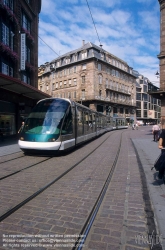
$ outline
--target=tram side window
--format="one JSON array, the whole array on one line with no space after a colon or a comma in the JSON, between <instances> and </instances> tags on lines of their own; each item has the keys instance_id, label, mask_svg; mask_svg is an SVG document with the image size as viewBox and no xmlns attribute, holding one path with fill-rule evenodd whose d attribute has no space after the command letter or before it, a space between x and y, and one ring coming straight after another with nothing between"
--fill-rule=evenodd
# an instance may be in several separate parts
<instances>
[{"instance_id":1,"label":"tram side window","mask_svg":"<svg viewBox=\"0 0 165 250\"><path fill-rule=\"evenodd\" d=\"M89 129L89 115L88 111L84 111L84 129L85 135Z\"/></svg>"},{"instance_id":2,"label":"tram side window","mask_svg":"<svg viewBox=\"0 0 165 250\"><path fill-rule=\"evenodd\" d=\"M93 127L93 131L96 131L96 117L95 113L92 113L92 117Z\"/></svg>"},{"instance_id":3,"label":"tram side window","mask_svg":"<svg viewBox=\"0 0 165 250\"><path fill-rule=\"evenodd\" d=\"M77 132L78 136L82 135L83 133L83 111L81 107L77 107Z\"/></svg>"},{"instance_id":4,"label":"tram side window","mask_svg":"<svg viewBox=\"0 0 165 250\"><path fill-rule=\"evenodd\" d=\"M71 108L70 108L66 115L63 125L62 130L62 134L64 135L65 134L69 134L73 133L73 126L72 115Z\"/></svg>"},{"instance_id":5,"label":"tram side window","mask_svg":"<svg viewBox=\"0 0 165 250\"><path fill-rule=\"evenodd\" d=\"M92 131L93 127L93 122L92 117L92 113L89 113L89 127Z\"/></svg>"}]
</instances>

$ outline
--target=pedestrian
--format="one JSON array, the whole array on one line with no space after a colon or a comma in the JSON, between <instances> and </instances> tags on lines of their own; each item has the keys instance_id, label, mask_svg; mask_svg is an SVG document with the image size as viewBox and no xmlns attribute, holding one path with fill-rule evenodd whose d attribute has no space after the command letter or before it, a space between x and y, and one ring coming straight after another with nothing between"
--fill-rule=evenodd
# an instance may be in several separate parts
<instances>
[{"instance_id":1,"label":"pedestrian","mask_svg":"<svg viewBox=\"0 0 165 250\"><path fill-rule=\"evenodd\" d=\"M19 130L18 131L19 134L22 130L24 126L24 122L22 122L22 124Z\"/></svg>"},{"instance_id":2,"label":"pedestrian","mask_svg":"<svg viewBox=\"0 0 165 250\"><path fill-rule=\"evenodd\" d=\"M135 128L135 124L133 122L132 126L132 130L136 129Z\"/></svg>"},{"instance_id":3,"label":"pedestrian","mask_svg":"<svg viewBox=\"0 0 165 250\"><path fill-rule=\"evenodd\" d=\"M136 130L138 130L138 123L136 123Z\"/></svg>"},{"instance_id":4,"label":"pedestrian","mask_svg":"<svg viewBox=\"0 0 165 250\"><path fill-rule=\"evenodd\" d=\"M159 142L158 146L160 150L161 148L161 154L164 155L163 159L164 157L165 159L165 129L162 129L162 131L159 137ZM165 166L159 170L159 174L158 175L159 179L162 179L164 171L164 168Z\"/></svg>"},{"instance_id":5,"label":"pedestrian","mask_svg":"<svg viewBox=\"0 0 165 250\"><path fill-rule=\"evenodd\" d=\"M158 142L156 141L158 141L158 137L160 129L158 125L156 124L154 124L152 128L153 140L154 141Z\"/></svg>"}]
</instances>

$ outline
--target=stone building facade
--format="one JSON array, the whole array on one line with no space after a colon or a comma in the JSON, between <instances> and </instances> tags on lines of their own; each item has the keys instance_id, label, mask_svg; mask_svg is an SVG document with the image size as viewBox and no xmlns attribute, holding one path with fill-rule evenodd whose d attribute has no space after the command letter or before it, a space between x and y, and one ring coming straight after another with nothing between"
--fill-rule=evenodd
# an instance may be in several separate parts
<instances>
[{"instance_id":1,"label":"stone building facade","mask_svg":"<svg viewBox=\"0 0 165 250\"><path fill-rule=\"evenodd\" d=\"M62 55L56 59L46 63L40 66L38 72L38 88L53 97L69 98L86 106L94 110L115 116L125 117L131 122L136 120L136 78L132 72L132 68L124 61L106 51L101 47L95 45L89 42L85 44L84 40L81 47L75 50Z\"/></svg>"},{"instance_id":2,"label":"stone building facade","mask_svg":"<svg viewBox=\"0 0 165 250\"><path fill-rule=\"evenodd\" d=\"M165 129L165 0L158 0L160 5L160 52L158 56L157 56L159 60L160 71L159 75L160 79L160 89L156 91L151 91L150 93L152 96L161 100L161 120L162 128Z\"/></svg>"},{"instance_id":3,"label":"stone building facade","mask_svg":"<svg viewBox=\"0 0 165 250\"><path fill-rule=\"evenodd\" d=\"M41 8L41 0L0 0L0 129L4 135L11 135L16 134L21 124L22 119L28 115L37 100L49 96L37 90L38 84L38 27L39 15Z\"/></svg>"},{"instance_id":4,"label":"stone building facade","mask_svg":"<svg viewBox=\"0 0 165 250\"><path fill-rule=\"evenodd\" d=\"M152 84L148 78L140 74L136 71L133 71L135 76L137 77L136 82L136 117L139 124L143 124L145 125L149 123L150 124L159 123L160 121L161 103L160 99L158 99L149 94L151 93L149 92L158 91L158 87Z\"/></svg>"}]
</instances>

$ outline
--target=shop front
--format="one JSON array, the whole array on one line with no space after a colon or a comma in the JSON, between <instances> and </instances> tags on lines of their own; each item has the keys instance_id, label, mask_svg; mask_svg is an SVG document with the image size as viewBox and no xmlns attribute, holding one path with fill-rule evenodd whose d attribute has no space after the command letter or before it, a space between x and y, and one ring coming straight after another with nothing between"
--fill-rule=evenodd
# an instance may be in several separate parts
<instances>
[{"instance_id":1,"label":"shop front","mask_svg":"<svg viewBox=\"0 0 165 250\"><path fill-rule=\"evenodd\" d=\"M4 134L2 135L11 135L16 134L16 119L15 117L16 109L14 104L9 102L4 101L0 101L0 132Z\"/></svg>"},{"instance_id":2,"label":"shop front","mask_svg":"<svg viewBox=\"0 0 165 250\"><path fill-rule=\"evenodd\" d=\"M12 82L10 77L0 74L0 134L3 134L3 136L9 136L16 135L22 123L26 118L29 114L36 103L38 101L41 99L50 97L48 94L44 93L37 89L20 81L20 80L12 78Z\"/></svg>"}]
</instances>

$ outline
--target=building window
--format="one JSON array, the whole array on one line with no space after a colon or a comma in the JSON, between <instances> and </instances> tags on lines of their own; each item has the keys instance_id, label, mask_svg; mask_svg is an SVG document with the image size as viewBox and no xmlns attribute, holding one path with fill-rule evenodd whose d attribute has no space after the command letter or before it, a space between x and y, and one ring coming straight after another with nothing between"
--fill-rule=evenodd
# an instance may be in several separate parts
<instances>
[{"instance_id":1,"label":"building window","mask_svg":"<svg viewBox=\"0 0 165 250\"><path fill-rule=\"evenodd\" d=\"M6 75L14 77L13 76L13 68L6 64L2 62L2 73Z\"/></svg>"},{"instance_id":2,"label":"building window","mask_svg":"<svg viewBox=\"0 0 165 250\"><path fill-rule=\"evenodd\" d=\"M68 80L69 84L70 86L71 84L71 79Z\"/></svg>"},{"instance_id":3,"label":"building window","mask_svg":"<svg viewBox=\"0 0 165 250\"><path fill-rule=\"evenodd\" d=\"M68 82L64 81L64 85L66 85L66 83Z\"/></svg>"},{"instance_id":4,"label":"building window","mask_svg":"<svg viewBox=\"0 0 165 250\"><path fill-rule=\"evenodd\" d=\"M86 68L86 64L83 64L82 66L82 70L85 70Z\"/></svg>"},{"instance_id":5,"label":"building window","mask_svg":"<svg viewBox=\"0 0 165 250\"><path fill-rule=\"evenodd\" d=\"M4 44L9 46L9 29L3 22L2 24L2 41Z\"/></svg>"},{"instance_id":6,"label":"building window","mask_svg":"<svg viewBox=\"0 0 165 250\"><path fill-rule=\"evenodd\" d=\"M85 98L85 89L82 89L81 93L81 97L84 98Z\"/></svg>"},{"instance_id":7,"label":"building window","mask_svg":"<svg viewBox=\"0 0 165 250\"><path fill-rule=\"evenodd\" d=\"M82 84L85 83L85 76L82 76Z\"/></svg>"},{"instance_id":8,"label":"building window","mask_svg":"<svg viewBox=\"0 0 165 250\"><path fill-rule=\"evenodd\" d=\"M42 85L40 85L40 91L42 91Z\"/></svg>"},{"instance_id":9,"label":"building window","mask_svg":"<svg viewBox=\"0 0 165 250\"><path fill-rule=\"evenodd\" d=\"M120 108L120 114L123 114L124 112L123 108Z\"/></svg>"},{"instance_id":10,"label":"building window","mask_svg":"<svg viewBox=\"0 0 165 250\"><path fill-rule=\"evenodd\" d=\"M56 83L56 90L58 87L58 83Z\"/></svg>"},{"instance_id":11,"label":"building window","mask_svg":"<svg viewBox=\"0 0 165 250\"><path fill-rule=\"evenodd\" d=\"M31 23L29 19L25 13L23 11L22 13L22 27L30 32L31 30Z\"/></svg>"},{"instance_id":12,"label":"building window","mask_svg":"<svg viewBox=\"0 0 165 250\"><path fill-rule=\"evenodd\" d=\"M67 75L67 69L64 69L64 75Z\"/></svg>"},{"instance_id":13,"label":"building window","mask_svg":"<svg viewBox=\"0 0 165 250\"><path fill-rule=\"evenodd\" d=\"M2 3L3 1L4 5L8 6L12 11L13 9L13 0L3 0Z\"/></svg>"},{"instance_id":14,"label":"building window","mask_svg":"<svg viewBox=\"0 0 165 250\"><path fill-rule=\"evenodd\" d=\"M97 76L99 77L98 81L99 79L99 84L102 84L102 75Z\"/></svg>"},{"instance_id":15,"label":"building window","mask_svg":"<svg viewBox=\"0 0 165 250\"><path fill-rule=\"evenodd\" d=\"M74 61L77 61L77 54L75 54L74 57Z\"/></svg>"},{"instance_id":16,"label":"building window","mask_svg":"<svg viewBox=\"0 0 165 250\"><path fill-rule=\"evenodd\" d=\"M55 84L53 82L52 89L53 90L55 90Z\"/></svg>"},{"instance_id":17,"label":"building window","mask_svg":"<svg viewBox=\"0 0 165 250\"><path fill-rule=\"evenodd\" d=\"M136 117L141 117L141 110L136 110Z\"/></svg>"},{"instance_id":18,"label":"building window","mask_svg":"<svg viewBox=\"0 0 165 250\"><path fill-rule=\"evenodd\" d=\"M30 63L31 59L30 61L31 57L31 52L30 47L29 49L26 45L26 61Z\"/></svg>"},{"instance_id":19,"label":"building window","mask_svg":"<svg viewBox=\"0 0 165 250\"><path fill-rule=\"evenodd\" d=\"M147 110L144 110L143 112L145 119L147 116Z\"/></svg>"},{"instance_id":20,"label":"building window","mask_svg":"<svg viewBox=\"0 0 165 250\"><path fill-rule=\"evenodd\" d=\"M145 109L149 108L147 107L148 105L147 104L149 103L145 102L144 102L143 106L144 104L143 108Z\"/></svg>"},{"instance_id":21,"label":"building window","mask_svg":"<svg viewBox=\"0 0 165 250\"><path fill-rule=\"evenodd\" d=\"M98 70L102 71L101 70L101 64L98 63Z\"/></svg>"},{"instance_id":22,"label":"building window","mask_svg":"<svg viewBox=\"0 0 165 250\"><path fill-rule=\"evenodd\" d=\"M78 85L77 84L77 79L75 79L77 78L73 79L74 83L74 86Z\"/></svg>"},{"instance_id":23,"label":"building window","mask_svg":"<svg viewBox=\"0 0 165 250\"><path fill-rule=\"evenodd\" d=\"M143 92L147 92L147 85L143 85Z\"/></svg>"},{"instance_id":24,"label":"building window","mask_svg":"<svg viewBox=\"0 0 165 250\"><path fill-rule=\"evenodd\" d=\"M141 94L140 93L136 93L136 100L141 100Z\"/></svg>"},{"instance_id":25,"label":"building window","mask_svg":"<svg viewBox=\"0 0 165 250\"><path fill-rule=\"evenodd\" d=\"M136 105L138 109L141 109L141 102L138 102L137 100Z\"/></svg>"},{"instance_id":26,"label":"building window","mask_svg":"<svg viewBox=\"0 0 165 250\"><path fill-rule=\"evenodd\" d=\"M142 94L143 98L143 101L148 101L148 95L146 94Z\"/></svg>"},{"instance_id":27,"label":"building window","mask_svg":"<svg viewBox=\"0 0 165 250\"><path fill-rule=\"evenodd\" d=\"M103 96L102 95L102 90L99 90L99 97Z\"/></svg>"},{"instance_id":28,"label":"building window","mask_svg":"<svg viewBox=\"0 0 165 250\"><path fill-rule=\"evenodd\" d=\"M24 74L21 75L21 80L26 83L29 84L30 84L30 77L28 75Z\"/></svg>"},{"instance_id":29,"label":"building window","mask_svg":"<svg viewBox=\"0 0 165 250\"><path fill-rule=\"evenodd\" d=\"M62 87L62 80L60 83L60 87Z\"/></svg>"},{"instance_id":30,"label":"building window","mask_svg":"<svg viewBox=\"0 0 165 250\"><path fill-rule=\"evenodd\" d=\"M75 67L74 65L74 73L76 73L77 69L76 65Z\"/></svg>"},{"instance_id":31,"label":"building window","mask_svg":"<svg viewBox=\"0 0 165 250\"><path fill-rule=\"evenodd\" d=\"M74 93L74 98L76 98L76 90Z\"/></svg>"},{"instance_id":32,"label":"building window","mask_svg":"<svg viewBox=\"0 0 165 250\"><path fill-rule=\"evenodd\" d=\"M82 59L88 58L87 57L87 51L83 52L82 53Z\"/></svg>"},{"instance_id":33,"label":"building window","mask_svg":"<svg viewBox=\"0 0 165 250\"><path fill-rule=\"evenodd\" d=\"M70 63L70 58L65 58L65 62L66 64Z\"/></svg>"},{"instance_id":34,"label":"building window","mask_svg":"<svg viewBox=\"0 0 165 250\"><path fill-rule=\"evenodd\" d=\"M72 68L69 68L69 74L72 74Z\"/></svg>"}]
</instances>

